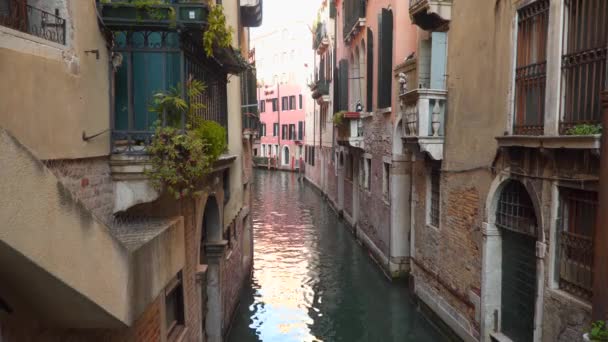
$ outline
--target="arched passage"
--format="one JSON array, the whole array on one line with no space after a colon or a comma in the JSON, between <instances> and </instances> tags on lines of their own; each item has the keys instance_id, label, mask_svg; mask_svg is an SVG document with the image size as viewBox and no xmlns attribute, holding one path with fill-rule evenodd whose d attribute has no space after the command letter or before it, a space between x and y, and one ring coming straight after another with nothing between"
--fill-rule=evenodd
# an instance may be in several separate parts
<instances>
[{"instance_id":1,"label":"arched passage","mask_svg":"<svg viewBox=\"0 0 608 342\"><path fill-rule=\"evenodd\" d=\"M542 310L537 310L543 299L544 267L543 238L538 203L529 186L516 179L499 176L495 181L488 196L487 207L488 222L484 224L483 235L482 276L485 280L482 284L481 299L482 335L488 338L491 331L497 331L515 341L536 341L541 339L541 330L537 328L542 320Z\"/></svg>"}]
</instances>

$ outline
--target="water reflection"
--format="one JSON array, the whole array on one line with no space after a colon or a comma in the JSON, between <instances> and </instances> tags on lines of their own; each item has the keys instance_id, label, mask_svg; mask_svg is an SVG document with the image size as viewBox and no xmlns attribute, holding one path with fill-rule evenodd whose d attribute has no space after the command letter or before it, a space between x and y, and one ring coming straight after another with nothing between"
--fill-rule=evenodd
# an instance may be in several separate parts
<instances>
[{"instance_id":1,"label":"water reflection","mask_svg":"<svg viewBox=\"0 0 608 342\"><path fill-rule=\"evenodd\" d=\"M242 295L241 302L229 339L234 342L263 341L439 341L445 340L436 331L413 307L404 284L388 282L320 196L310 186L299 183L294 174L257 171L255 176L253 214L255 247L254 272L251 287Z\"/></svg>"}]
</instances>

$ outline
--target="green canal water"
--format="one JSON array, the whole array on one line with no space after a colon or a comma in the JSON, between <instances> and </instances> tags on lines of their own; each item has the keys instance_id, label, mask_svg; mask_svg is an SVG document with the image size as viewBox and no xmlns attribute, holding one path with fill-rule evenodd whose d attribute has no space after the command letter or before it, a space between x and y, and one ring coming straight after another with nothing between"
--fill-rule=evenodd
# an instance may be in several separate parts
<instances>
[{"instance_id":1,"label":"green canal water","mask_svg":"<svg viewBox=\"0 0 608 342\"><path fill-rule=\"evenodd\" d=\"M256 170L253 190L254 256L254 270L250 286L243 292L229 336L230 342L267 341L295 342L316 341L446 341L445 337L436 330L414 305L405 283L388 281L342 222L322 198L310 185L298 182L296 174Z\"/></svg>"}]
</instances>

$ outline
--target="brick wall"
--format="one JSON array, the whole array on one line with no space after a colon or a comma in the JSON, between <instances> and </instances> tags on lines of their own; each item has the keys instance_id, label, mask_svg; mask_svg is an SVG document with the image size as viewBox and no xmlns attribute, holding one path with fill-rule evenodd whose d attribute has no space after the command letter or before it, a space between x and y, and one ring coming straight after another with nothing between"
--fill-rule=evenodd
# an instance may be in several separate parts
<instances>
[{"instance_id":1,"label":"brick wall","mask_svg":"<svg viewBox=\"0 0 608 342\"><path fill-rule=\"evenodd\" d=\"M103 221L106 221L112 214L114 200L113 195L113 185L110 172L109 161L107 157L95 158L68 160L51 160L45 162L46 166L52 171L63 185L71 192L74 197L82 202L86 208L90 210L93 214Z\"/></svg>"}]
</instances>

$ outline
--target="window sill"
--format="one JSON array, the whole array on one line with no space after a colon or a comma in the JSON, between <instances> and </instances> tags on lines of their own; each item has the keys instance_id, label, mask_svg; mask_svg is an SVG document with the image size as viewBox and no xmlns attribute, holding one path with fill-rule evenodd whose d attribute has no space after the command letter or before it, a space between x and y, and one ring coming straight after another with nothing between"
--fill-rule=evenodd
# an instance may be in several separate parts
<instances>
[{"instance_id":1,"label":"window sill","mask_svg":"<svg viewBox=\"0 0 608 342\"><path fill-rule=\"evenodd\" d=\"M439 227L429 223L426 223L426 227L427 229L431 229L435 231L439 232Z\"/></svg>"},{"instance_id":2,"label":"window sill","mask_svg":"<svg viewBox=\"0 0 608 342\"><path fill-rule=\"evenodd\" d=\"M378 108L376 112L379 114L387 114L392 113L392 107L387 107L385 108Z\"/></svg>"},{"instance_id":3,"label":"window sill","mask_svg":"<svg viewBox=\"0 0 608 342\"><path fill-rule=\"evenodd\" d=\"M551 295L559 298L559 299L568 301L572 304L579 306L581 308L590 312L592 309L592 304L576 296L558 288L553 287L549 289Z\"/></svg>"},{"instance_id":4,"label":"window sill","mask_svg":"<svg viewBox=\"0 0 608 342\"><path fill-rule=\"evenodd\" d=\"M167 341L170 342L181 342L185 341L185 337L188 330L188 328L183 325L179 325L179 326L174 327L167 337Z\"/></svg>"}]
</instances>

